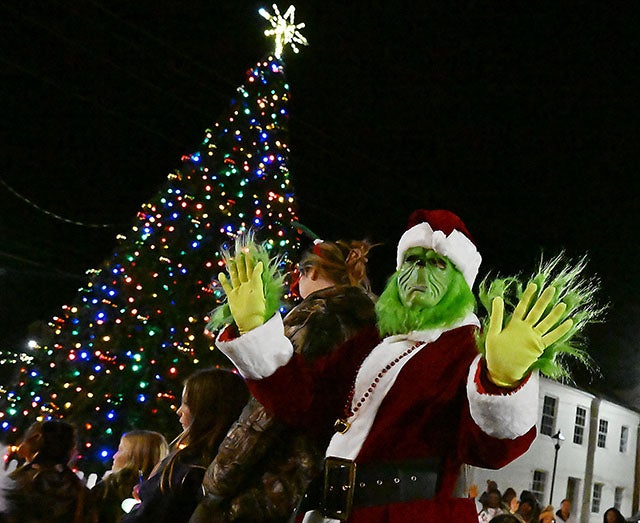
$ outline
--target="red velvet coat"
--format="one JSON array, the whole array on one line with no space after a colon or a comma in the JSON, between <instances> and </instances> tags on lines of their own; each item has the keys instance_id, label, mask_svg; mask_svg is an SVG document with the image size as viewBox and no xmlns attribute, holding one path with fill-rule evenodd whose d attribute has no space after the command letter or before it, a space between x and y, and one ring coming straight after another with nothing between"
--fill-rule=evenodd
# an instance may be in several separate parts
<instances>
[{"instance_id":1,"label":"red velvet coat","mask_svg":"<svg viewBox=\"0 0 640 523\"><path fill-rule=\"evenodd\" d=\"M503 436L503 427L486 428L495 423L499 425L522 425L517 407L508 406L505 418L495 417L495 406L490 408L488 417L469 413L475 400L468 398L468 386L475 387L479 396L485 398L496 397L500 409L508 402L513 402L507 393L491 386L483 376L484 370L482 364L470 372L478 355L474 337L475 327L468 325L441 333L437 340L426 345L407 361L377 410L373 423L355 459L360 464L437 457L443 459L442 480L434 499L355 509L349 522L477 522L476 507L470 499L451 498L461 465L465 463L486 468L500 468L525 452L535 437L535 419L538 412L522 412L522 416L532 420L520 434ZM246 358L242 351L250 352L251 340L241 341L249 335L257 336L264 342L271 335L257 332L266 325L235 340L219 343L220 348L237 364L241 372L247 377L250 389L263 405L288 423L304 426L320 435L325 435L332 431L334 421L343 415L346 400L360 366L369 353L381 342L375 329L368 329L344 344L340 348L309 366L295 354L273 372L260 369L257 373L249 369L256 362ZM527 391L527 396L537 395L537 389Z\"/></svg>"}]
</instances>

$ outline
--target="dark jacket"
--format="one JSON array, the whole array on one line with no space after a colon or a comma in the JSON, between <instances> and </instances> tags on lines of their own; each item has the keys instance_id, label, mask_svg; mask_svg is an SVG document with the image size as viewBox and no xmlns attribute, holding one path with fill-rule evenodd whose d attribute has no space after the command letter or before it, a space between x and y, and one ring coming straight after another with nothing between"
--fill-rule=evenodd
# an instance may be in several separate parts
<instances>
[{"instance_id":1,"label":"dark jacket","mask_svg":"<svg viewBox=\"0 0 640 523\"><path fill-rule=\"evenodd\" d=\"M124 523L186 523L203 496L202 484L205 468L201 466L185 462L178 457L172 467L170 481L171 487L162 489L160 484L162 473L171 457L171 455L163 460L156 473L143 482L139 489L139 497L141 502L128 513L123 515L120 521Z\"/></svg>"},{"instance_id":2,"label":"dark jacket","mask_svg":"<svg viewBox=\"0 0 640 523\"><path fill-rule=\"evenodd\" d=\"M27 463L10 474L13 483L6 494L6 499L9 505L9 509L0 520L10 523L94 523L96 519L96 514L90 498L90 491L70 468L61 464Z\"/></svg>"},{"instance_id":3,"label":"dark jacket","mask_svg":"<svg viewBox=\"0 0 640 523\"><path fill-rule=\"evenodd\" d=\"M249 522L283 522L288 520L311 481L320 471L329 434L313 439L275 419L255 398L251 398L238 420L230 430L215 459L207 469L203 484L208 498L197 508L190 523L244 521ZM338 286L316 291L300 303L284 318L285 332L296 350L310 362L325 354L366 326L374 325L376 320L373 301L361 288Z\"/></svg>"},{"instance_id":4,"label":"dark jacket","mask_svg":"<svg viewBox=\"0 0 640 523\"><path fill-rule=\"evenodd\" d=\"M133 497L133 489L139 480L137 471L128 468L124 468L116 472L112 473L95 485L91 491L91 496L98 510L98 523L119 523L121 517L124 513L121 507L123 500Z\"/></svg>"}]
</instances>

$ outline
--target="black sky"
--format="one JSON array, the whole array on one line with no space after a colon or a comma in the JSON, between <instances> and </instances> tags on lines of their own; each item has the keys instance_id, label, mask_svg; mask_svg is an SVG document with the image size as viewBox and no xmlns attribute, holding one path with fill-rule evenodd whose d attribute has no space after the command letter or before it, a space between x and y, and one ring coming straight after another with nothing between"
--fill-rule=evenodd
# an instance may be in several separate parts
<instances>
[{"instance_id":1,"label":"black sky","mask_svg":"<svg viewBox=\"0 0 640 523\"><path fill-rule=\"evenodd\" d=\"M638 96L634 83L639 61L638 10L591 1L577 6L524 2L392 2L361 8L362 2L306 1L297 4L296 21L305 23L309 47L285 58L292 96L290 169L303 222L324 238L361 237L384 243L370 259L377 292L393 269L394 248L410 212L417 208L448 208L463 217L485 259L480 274L534 271L541 252L590 256L589 270L603 281L601 299L612 303L607 322L590 330L591 348L605 375L596 385L608 391L636 384L640 375L639 340L638 206L634 181L638 167ZM168 172L179 165L180 156L198 148L205 129L218 119L246 72L271 46L261 33L266 26L256 10L264 4L246 1L70 1L7 1L0 4L0 206L0 349L23 340L30 322L46 319L73 297L86 269L97 267L112 252L118 232L127 230L138 207L160 189ZM57 220L52 213L86 225L82 226ZM103 229L85 224L110 224Z\"/></svg>"}]
</instances>

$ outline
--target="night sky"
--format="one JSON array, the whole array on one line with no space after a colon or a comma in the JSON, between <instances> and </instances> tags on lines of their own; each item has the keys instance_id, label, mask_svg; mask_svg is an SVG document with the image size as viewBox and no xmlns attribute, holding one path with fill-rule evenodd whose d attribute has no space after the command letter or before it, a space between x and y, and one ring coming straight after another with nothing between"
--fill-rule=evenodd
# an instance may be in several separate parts
<instances>
[{"instance_id":1,"label":"night sky","mask_svg":"<svg viewBox=\"0 0 640 523\"><path fill-rule=\"evenodd\" d=\"M370 263L375 290L379 293L393 268L396 244L411 211L418 208L447 208L462 216L484 258L480 276L534 271L542 252L551 257L564 249L570 257L589 256L588 272L602 279L601 301L611 303L606 322L589 329L590 348L604 375L588 384L610 394L639 383L640 295L637 186L638 154L638 97L634 82L639 58L638 9L597 2L584 2L578 10L527 2L381 2L365 10L353 2L304 2L296 3L296 22L307 23L302 31L310 43L299 55L285 54L286 72L291 87L289 164L302 222L325 239L366 238L383 244L372 252ZM74 296L86 270L97 267L113 250L117 233L127 231L139 207L161 188L169 172L179 166L180 156L198 148L205 131L225 109L247 70L272 46L262 33L269 25L256 13L263 4L245 1L52 0L2 2L0 14L0 349L14 348L23 343L32 322L45 321Z\"/></svg>"}]
</instances>

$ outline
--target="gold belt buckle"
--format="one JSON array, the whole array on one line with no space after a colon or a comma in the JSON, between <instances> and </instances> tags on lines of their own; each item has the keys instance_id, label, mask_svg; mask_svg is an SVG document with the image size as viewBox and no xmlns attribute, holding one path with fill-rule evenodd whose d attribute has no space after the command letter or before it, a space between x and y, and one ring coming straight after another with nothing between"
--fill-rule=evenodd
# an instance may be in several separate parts
<instances>
[{"instance_id":1,"label":"gold belt buckle","mask_svg":"<svg viewBox=\"0 0 640 523\"><path fill-rule=\"evenodd\" d=\"M356 473L356 463L347 459L336 457L328 457L325 459L324 476L323 501L323 515L327 517L337 519L341 521L346 521L349 517L353 504Z\"/></svg>"}]
</instances>

